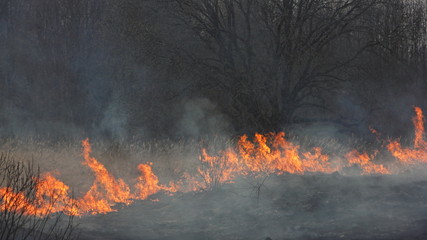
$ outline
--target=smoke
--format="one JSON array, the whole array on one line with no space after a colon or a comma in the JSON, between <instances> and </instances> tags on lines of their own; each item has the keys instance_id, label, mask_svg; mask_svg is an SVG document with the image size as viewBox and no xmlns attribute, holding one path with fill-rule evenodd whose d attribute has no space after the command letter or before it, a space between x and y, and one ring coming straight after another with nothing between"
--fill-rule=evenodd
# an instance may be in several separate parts
<instances>
[{"instance_id":1,"label":"smoke","mask_svg":"<svg viewBox=\"0 0 427 240\"><path fill-rule=\"evenodd\" d=\"M412 176L368 177L346 177L338 175L312 175L308 176L286 175L271 177L262 183L254 182L240 181L213 192L189 193L172 197L155 195L159 202L141 202L122 209L118 212L100 216L86 217L79 220L84 229L81 239L91 239L95 237L110 239L154 239L158 240L181 239L252 239L256 240L275 239L399 239L425 236L425 210L421 207L423 203L416 200L420 197L424 198L426 186L420 182L421 178Z\"/></svg>"},{"instance_id":2,"label":"smoke","mask_svg":"<svg viewBox=\"0 0 427 240\"><path fill-rule=\"evenodd\" d=\"M105 136L109 139L113 139L116 141L122 142L127 139L128 135L127 131L128 117L127 109L125 105L120 101L118 96L116 94L110 102L110 103L104 112L102 118L100 122L98 131L102 132L104 136Z\"/></svg>"},{"instance_id":3,"label":"smoke","mask_svg":"<svg viewBox=\"0 0 427 240\"><path fill-rule=\"evenodd\" d=\"M320 173L292 174L269 174L256 178L243 175L224 185L207 191L198 191L172 194L160 193L150 196L149 200L138 201L128 206L114 206L118 211L103 215L87 216L77 219L82 229L81 239L171 239L268 239L335 239L339 238L362 239L390 239L396 236L410 236L415 231L415 236L425 235L424 222L426 211L424 206L427 192L425 181L426 173L425 168L417 166L415 170L393 176L344 176L340 173L324 174ZM100 153L106 152L105 146L99 145L94 150L94 156L105 156L99 158L100 163L109 162L115 164L114 175L118 177L131 175L130 166L135 167L139 161L153 161L154 173L176 180L180 177L166 174L177 172L186 163L198 158L198 153L188 156L188 149L200 147L161 142L148 142L144 146L138 144L122 145L129 153L130 158L103 158L108 156ZM216 115L212 104L204 99L190 100L185 116L191 116L188 121L202 120ZM107 108L110 115L105 114L106 129L112 132L115 127L119 133L126 116L125 111L122 120L115 119L122 109L119 104ZM91 184L91 176L82 172L79 177L75 172L69 182L82 184L83 174L87 182L83 184ZM59 145L57 159L62 162L61 155L69 155L65 146ZM169 182L163 177L160 182ZM65 171L68 176L72 173ZM79 171L75 168L70 171ZM75 154L77 159L80 154Z\"/></svg>"},{"instance_id":4,"label":"smoke","mask_svg":"<svg viewBox=\"0 0 427 240\"><path fill-rule=\"evenodd\" d=\"M184 101L182 105L183 106L181 119L177 122L178 135L195 138L208 135L227 135L230 128L227 117L223 115L213 102L206 98L197 98Z\"/></svg>"},{"instance_id":5,"label":"smoke","mask_svg":"<svg viewBox=\"0 0 427 240\"><path fill-rule=\"evenodd\" d=\"M0 66L0 137L30 138L38 135L48 139L70 139L74 142L73 150L59 144L57 149L46 150L47 146L29 146L24 159L29 159L36 153L40 164L50 171L56 165L74 187L90 184L92 175L77 163L80 152L79 140L88 136L97 140L108 140L120 143L114 146L100 142L94 152L118 177L129 178L136 173L133 169L142 161L152 161L154 170L164 183L182 180L183 172L190 169L197 173L200 146L190 140L205 138L208 145L214 136L230 136L234 134L230 120L214 100L201 96L202 92L226 98L235 96L221 96L223 86L216 88L205 87L199 79L221 77L221 74L205 72L200 73L185 51L210 60L209 49L205 49L190 30L182 31L183 27L176 27L176 16L163 17L141 14L148 9L136 1L113 10L120 17L107 14L109 5L84 9L85 4L70 4L69 8L60 0L61 11L49 6L44 10L44 3L35 1L34 6L43 6L26 13L10 0L11 10L23 12L6 20L0 18ZM427 189L425 170L421 167L415 172L411 170L398 176L341 176L346 173L296 175L284 174L277 176L273 174L253 179L243 176L212 191L177 193L173 196L162 193L152 196L150 201L139 201L129 206L116 206L119 212L81 218L84 239L268 239L333 239L342 238L365 239L388 239L413 229L425 229ZM312 146L327 146L328 153L337 154L359 146L349 146L341 139L348 139L353 133L363 137L370 135L369 126L386 135L401 136L412 132L412 107L425 99L425 83L405 84L410 76L395 74L393 81L388 82L387 74L373 71L381 78L361 81L338 87L341 94L328 93L324 100L333 102L328 112L309 109L304 116L326 117L315 123L304 123L290 128L302 146L310 150ZM245 95L247 82L238 74L230 80L231 92ZM264 89L274 88L273 79L267 87L254 80L254 96L264 96ZM274 104L288 104L287 102L273 103L264 98L257 101L270 117ZM190 142L165 142L153 140L164 136L171 137L179 136ZM150 136L150 142L129 142L133 135ZM186 89L187 84L194 87L199 93ZM26 16L16 24L10 24L21 16ZM374 59L362 59L369 65ZM269 62L256 57L255 62ZM192 39L184 43L176 39ZM174 33L165 35L171 28ZM150 76L145 72L150 67Z\"/></svg>"}]
</instances>

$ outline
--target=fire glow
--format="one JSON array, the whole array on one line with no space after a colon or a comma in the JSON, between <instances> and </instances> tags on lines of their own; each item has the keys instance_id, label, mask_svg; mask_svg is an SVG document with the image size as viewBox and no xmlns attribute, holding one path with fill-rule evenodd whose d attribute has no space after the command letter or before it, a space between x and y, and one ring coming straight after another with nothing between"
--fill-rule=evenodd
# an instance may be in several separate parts
<instances>
[{"instance_id":1,"label":"fire glow","mask_svg":"<svg viewBox=\"0 0 427 240\"><path fill-rule=\"evenodd\" d=\"M31 202L24 193L16 192L9 188L0 188L0 211L16 211L24 214L41 216L58 212L63 212L68 215L79 216L90 214L103 214L118 210L113 207L118 204L127 205L131 204L136 200L144 200L156 193L163 192L172 194L176 192L196 191L221 184L230 183L240 176L258 177L273 174L279 175L284 173L301 174L312 172L330 173L337 172L343 172L343 169L354 166L358 166L362 175L381 174L398 174L401 167L427 162L427 143L425 139L423 112L419 107L415 107L415 115L413 119L415 130L413 147L404 148L398 140L388 141L385 148L397 161L382 163L375 159L379 149L370 154L354 149L341 156L326 155L320 147L316 147L307 152L301 151L301 147L287 140L284 132L261 134L255 134L251 142L246 134L241 136L238 141L236 147L230 147L220 152L216 155L209 155L207 149L201 149L200 161L201 163L196 175L185 173L182 180L171 182L167 185L162 185L152 169L152 163L139 164L137 168L140 174L134 181L134 185L130 185L122 179L114 176L95 158L91 154L92 150L88 138L82 141L84 165L91 169L94 176L93 183L87 192L78 198L72 198L70 191L70 187L55 177L55 172L42 173L36 181L34 198Z\"/></svg>"}]
</instances>

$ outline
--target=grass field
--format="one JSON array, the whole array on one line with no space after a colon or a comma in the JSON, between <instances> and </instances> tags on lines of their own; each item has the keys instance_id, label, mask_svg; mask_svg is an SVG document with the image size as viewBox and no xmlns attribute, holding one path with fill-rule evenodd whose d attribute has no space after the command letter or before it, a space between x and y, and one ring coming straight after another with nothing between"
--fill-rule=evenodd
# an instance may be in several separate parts
<instances>
[{"instance_id":1,"label":"grass field","mask_svg":"<svg viewBox=\"0 0 427 240\"><path fill-rule=\"evenodd\" d=\"M129 205L117 203L113 208L118 211L98 215L77 217L76 220L81 230L80 239L276 239L424 239L427 235L427 169L423 163L404 167L398 173L390 175L374 174L362 175L360 166L349 166L332 173L269 173L256 176L248 174L237 175L229 181L221 182L213 188L199 188L195 191L180 191L172 193L161 191L150 196L145 200L135 200ZM182 179L186 173L200 179L199 169L204 164L200 161L201 149L205 148L214 155L230 147L236 147L237 139L215 137L194 141L155 140L148 142L137 141L126 143L96 141L92 143L92 155L115 177L131 184L138 175L137 164L152 162L153 173L159 178L161 185ZM94 174L83 162L81 142L77 141L63 141L55 142L31 139L20 140L14 139L6 139L1 142L0 149L18 162L31 160L40 167L40 172L50 172L72 189L72 195L76 198L85 194L94 182ZM311 138L292 134L286 138L294 144L299 146L301 152L308 151L314 147L321 147L325 154L343 155L355 148L362 152L383 149L374 156L376 162L386 164L396 160L379 143L357 138L347 138L343 140L335 138Z\"/></svg>"}]
</instances>

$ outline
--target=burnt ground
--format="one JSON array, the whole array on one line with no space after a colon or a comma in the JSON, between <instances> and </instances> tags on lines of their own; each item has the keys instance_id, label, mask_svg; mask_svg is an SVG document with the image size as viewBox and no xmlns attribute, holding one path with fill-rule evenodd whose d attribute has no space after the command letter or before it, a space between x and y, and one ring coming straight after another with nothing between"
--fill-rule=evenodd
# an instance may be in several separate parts
<instances>
[{"instance_id":1,"label":"burnt ground","mask_svg":"<svg viewBox=\"0 0 427 240\"><path fill-rule=\"evenodd\" d=\"M418 173L407 173L395 176L343 176L337 173L331 174L291 175L271 176L261 185L262 179L252 180L242 179L212 191L183 193L172 195L160 194L150 197L160 201L138 201L131 205L118 207L119 211L104 215L86 216L78 219L81 231L81 239L136 239L159 240L186 239L252 239L256 240L273 239L412 239L427 239L427 176L424 170L418 170Z\"/></svg>"}]
</instances>

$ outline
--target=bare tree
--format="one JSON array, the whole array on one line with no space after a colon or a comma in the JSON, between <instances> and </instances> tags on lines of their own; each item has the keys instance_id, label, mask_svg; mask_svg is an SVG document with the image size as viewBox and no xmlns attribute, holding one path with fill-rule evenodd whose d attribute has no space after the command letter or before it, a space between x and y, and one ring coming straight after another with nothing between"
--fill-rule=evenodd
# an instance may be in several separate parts
<instances>
[{"instance_id":1,"label":"bare tree","mask_svg":"<svg viewBox=\"0 0 427 240\"><path fill-rule=\"evenodd\" d=\"M371 42L375 42L376 46L363 53L357 61L357 70L350 78L352 83L348 88L349 94L358 99L360 106L367 111L356 120L362 125L384 127L383 132L387 129L393 129L389 134L396 135L402 135L409 126L404 126L400 129L395 127L388 127L383 125L397 126L396 122L385 121L384 117L393 114L396 104L405 104L409 110L411 105L424 106L424 102L417 100L423 98L427 90L427 86L425 81L427 65L426 59L427 53L427 30L426 3L421 0L404 1L400 0L381 1L381 2L369 10L367 15L362 19L366 22L367 30L365 35ZM410 102L402 103L402 99ZM407 99L410 95L412 100Z\"/></svg>"},{"instance_id":2,"label":"bare tree","mask_svg":"<svg viewBox=\"0 0 427 240\"><path fill-rule=\"evenodd\" d=\"M297 111L306 107L327 109L324 103L324 94L338 88L343 76L341 69L350 63L365 49L375 44L356 37L364 30L364 22L360 20L370 8L377 4L377 1L341 0L310 0L306 1L290 0L271 0L267 1L247 0L176 0L177 6L186 25L191 27L204 45L204 49L191 55L206 74L204 81L209 82L212 91L221 93L224 98L219 100L219 104L228 110L227 114L233 117L233 122L244 130L273 130L279 128L281 124L297 121ZM342 46L345 44L353 44L352 48Z\"/></svg>"}]
</instances>

